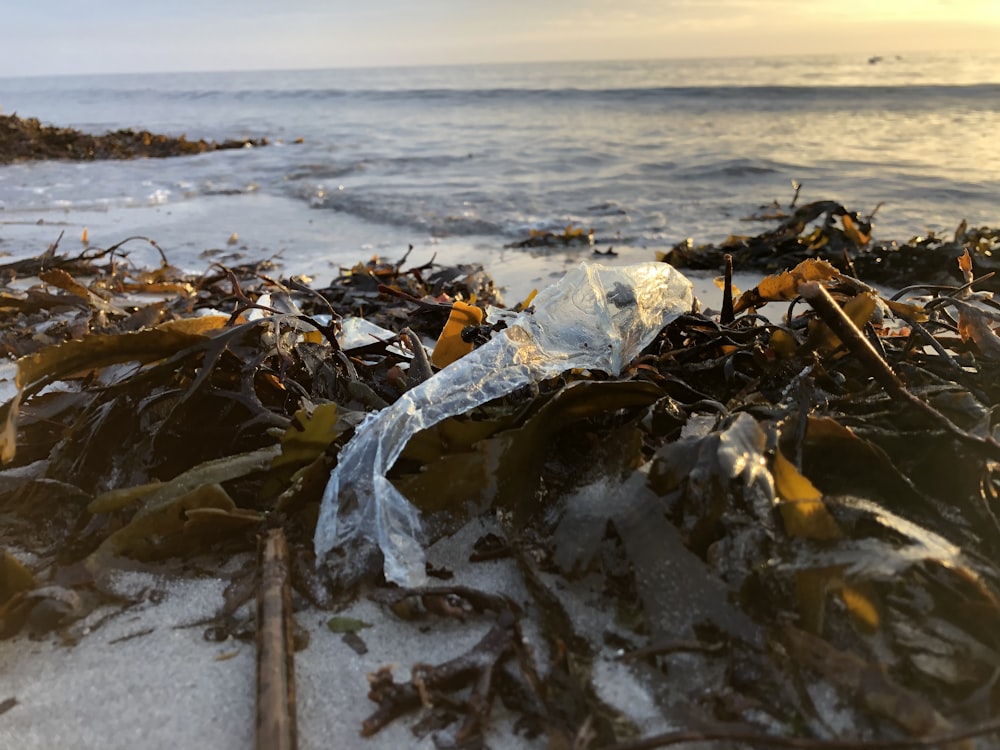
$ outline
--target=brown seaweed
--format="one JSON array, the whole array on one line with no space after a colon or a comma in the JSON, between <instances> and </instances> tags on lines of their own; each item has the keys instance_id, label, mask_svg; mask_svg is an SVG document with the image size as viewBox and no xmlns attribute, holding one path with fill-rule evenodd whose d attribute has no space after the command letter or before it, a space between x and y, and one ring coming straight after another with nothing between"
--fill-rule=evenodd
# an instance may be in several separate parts
<instances>
[{"instance_id":1,"label":"brown seaweed","mask_svg":"<svg viewBox=\"0 0 1000 750\"><path fill-rule=\"evenodd\" d=\"M0 115L0 164L37 160L87 161L109 159L163 158L204 153L209 151L234 149L268 145L267 139L232 139L219 142L187 139L184 135L174 136L122 129L102 135L92 135L70 128L45 125L34 118L23 119L15 115Z\"/></svg>"},{"instance_id":2,"label":"brown seaweed","mask_svg":"<svg viewBox=\"0 0 1000 750\"><path fill-rule=\"evenodd\" d=\"M734 269L769 273L793 267L807 260L821 260L832 264L838 271L867 283L900 287L918 285L924 287L953 286L964 276L954 261L966 251L970 254L982 279L977 288L998 291L1000 280L985 277L1000 270L1000 230L987 227L971 228L962 220L952 237L931 235L914 237L905 242L874 240L874 215L862 216L833 201L817 201L800 207L789 215L782 212L766 215L761 220L778 220L778 227L753 236L733 235L717 245L697 245L690 239L683 241L661 256L663 260L679 268L721 271L725 265L725 256L731 256Z\"/></svg>"},{"instance_id":3,"label":"brown seaweed","mask_svg":"<svg viewBox=\"0 0 1000 750\"><path fill-rule=\"evenodd\" d=\"M445 533L484 513L499 518L500 531L469 552L473 560L513 557L546 645L543 668L519 635L525 612L497 593L450 585L399 591L378 579L377 550L337 550L329 567L316 571L310 545L321 493L340 450L363 418L435 372L416 355L444 329L455 304L497 302L496 289L480 268L414 267L374 259L344 270L326 285L270 277L259 268L214 268L195 278L164 263L158 270L135 269L116 247L71 258L51 249L16 271L38 274L30 288L0 288L0 344L17 362L16 397L2 407L1 546L34 553L27 565L5 554L0 589L0 630L7 637L23 627L65 630L101 590L101 572L130 557L152 562L252 550L260 533L279 525L287 534L292 585L311 602L327 607L366 591L400 617L446 618L487 630L475 648L437 665L417 664L402 682L383 669L369 677L375 712L360 730L367 735L408 714L422 712L421 732L437 727L441 744L477 746L498 698L554 745L636 747L711 737L794 747L868 739L926 745L996 731L969 718L993 715L1000 701L994 673L1000 668L1000 453L997 446L999 308L983 287L997 235L991 230L962 231L955 241L918 244L928 257L905 267L908 288L893 296L869 286L870 222L829 201L798 208L775 229L701 253L675 252L672 261L754 263L774 270L717 315L695 312L675 318L620 376L573 370L431 427L413 438L389 476L425 513L433 536ZM596 697L595 663L612 648L648 687L668 720L691 728L686 734L642 738L628 718ZM614 625L596 634L575 618L565 593L576 589L611 612ZM336 338L344 319L360 313L389 333L346 349ZM467 344L499 334L486 319ZM839 735L836 712L847 715L856 735ZM159 294L147 300L134 294L145 285Z\"/></svg>"}]
</instances>

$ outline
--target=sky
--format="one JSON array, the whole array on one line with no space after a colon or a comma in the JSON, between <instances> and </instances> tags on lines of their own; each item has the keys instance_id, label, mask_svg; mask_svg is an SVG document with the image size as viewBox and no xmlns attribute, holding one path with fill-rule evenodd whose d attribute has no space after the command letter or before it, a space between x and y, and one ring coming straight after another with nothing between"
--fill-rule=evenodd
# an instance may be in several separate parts
<instances>
[{"instance_id":1,"label":"sky","mask_svg":"<svg viewBox=\"0 0 1000 750\"><path fill-rule=\"evenodd\" d=\"M7 3L0 26L0 76L89 73L245 70L575 60L638 59L825 53L889 54L916 51L993 50L1000 35L1000 0L170 0L38 0Z\"/></svg>"}]
</instances>

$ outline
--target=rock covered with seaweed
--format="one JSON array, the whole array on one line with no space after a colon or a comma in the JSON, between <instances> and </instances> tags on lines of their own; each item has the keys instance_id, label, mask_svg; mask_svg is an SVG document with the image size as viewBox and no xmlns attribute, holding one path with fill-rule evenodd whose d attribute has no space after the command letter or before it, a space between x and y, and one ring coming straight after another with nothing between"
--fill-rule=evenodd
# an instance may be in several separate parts
<instances>
[{"instance_id":1,"label":"rock covered with seaweed","mask_svg":"<svg viewBox=\"0 0 1000 750\"><path fill-rule=\"evenodd\" d=\"M498 334L488 311L472 323L448 324L497 299L482 269L443 269L374 260L345 270L326 286L270 277L266 267L213 267L197 278L163 263L154 270L134 268L116 247L71 257L57 251L1 268L6 277L37 273L38 283L3 289L2 347L17 359L16 396L2 407L4 546L33 552L29 564L6 554L0 608L3 633L55 627L69 633L87 600L101 598L103 576L127 559L158 561L250 549L263 529L280 525L289 536L295 588L315 606L333 607L365 591L395 615L486 623L486 633L470 650L440 664L419 664L401 680L386 669L369 676L374 712L359 730L366 736L414 711L453 726L440 741L474 743L482 734L498 697L522 717L524 730L554 746L656 747L685 737L765 743L768 736L949 742L997 730L995 672L1000 663L1000 542L997 422L1000 308L978 278L997 251L994 231L964 231L930 249L923 239L882 251L870 245L870 223L832 203L814 204L769 232L688 254L677 248L666 260L722 269L726 259L766 258L767 274L742 295L725 282L720 313L694 308L669 322L619 374L572 369L435 424L410 439L388 477L423 513L431 538L485 515L498 525L468 550L469 563L507 558L524 582L527 602L447 582L453 570L430 570L441 583L412 590L383 585L377 548L334 549L317 569L311 543L323 487L359 423L437 372L421 341L439 339L474 349ZM627 664L647 686L666 722L686 732L644 737L631 716L599 697L600 664L609 658ZM860 258L913 255L903 293L880 292ZM521 630L534 621L544 643L533 648ZM579 616L586 601L606 619ZM359 316L372 325L356 336Z\"/></svg>"},{"instance_id":2,"label":"rock covered with seaweed","mask_svg":"<svg viewBox=\"0 0 1000 750\"><path fill-rule=\"evenodd\" d=\"M101 135L93 135L71 128L46 125L34 118L21 118L16 115L0 115L0 164L43 159L48 160L89 161L100 159L162 158L203 153L209 151L224 150L267 145L267 139L231 139L220 142L187 139L184 135L172 136L128 129L122 129Z\"/></svg>"}]
</instances>

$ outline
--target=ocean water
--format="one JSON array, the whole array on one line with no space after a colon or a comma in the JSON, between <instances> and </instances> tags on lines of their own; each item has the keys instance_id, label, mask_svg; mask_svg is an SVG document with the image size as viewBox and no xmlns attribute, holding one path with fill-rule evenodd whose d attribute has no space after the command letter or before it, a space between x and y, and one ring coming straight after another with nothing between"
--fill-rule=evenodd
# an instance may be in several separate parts
<instances>
[{"instance_id":1,"label":"ocean water","mask_svg":"<svg viewBox=\"0 0 1000 750\"><path fill-rule=\"evenodd\" d=\"M34 163L0 166L0 252L15 256L38 253L64 230L64 242L77 242L84 226L93 244L107 246L136 233L156 239L173 263L197 270L221 251L247 259L277 256L285 271L322 277L375 253L396 259L412 244L411 260L479 261L516 295L590 256L590 248L528 250L504 248L535 229L560 231L568 224L594 230L598 249L616 248L619 263L645 260L689 236L700 243L762 229L742 220L762 203L791 200L793 179L803 184L799 202L833 198L862 213L877 210L875 237L903 239L930 231L950 231L964 218L972 224L1000 224L1000 56L886 55L876 64L858 56L543 64L224 73L0 78L0 111L94 132L131 128L202 138L267 137L272 146L163 160L81 163Z\"/></svg>"}]
</instances>

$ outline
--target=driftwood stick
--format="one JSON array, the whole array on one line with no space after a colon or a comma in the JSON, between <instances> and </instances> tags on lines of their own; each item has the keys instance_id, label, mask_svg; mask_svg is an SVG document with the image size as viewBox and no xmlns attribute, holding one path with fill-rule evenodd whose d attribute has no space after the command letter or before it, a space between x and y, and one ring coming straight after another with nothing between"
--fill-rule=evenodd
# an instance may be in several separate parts
<instances>
[{"instance_id":1,"label":"driftwood stick","mask_svg":"<svg viewBox=\"0 0 1000 750\"><path fill-rule=\"evenodd\" d=\"M988 456L996 460L1000 459L1000 444L990 436L980 437L964 430L939 411L907 389L903 382L820 283L811 281L800 285L798 289L800 295L811 305L818 315L840 339L850 352L861 361L871 375L893 399L910 405L923 414L929 422L951 434L965 443L974 446Z\"/></svg>"},{"instance_id":2,"label":"driftwood stick","mask_svg":"<svg viewBox=\"0 0 1000 750\"><path fill-rule=\"evenodd\" d=\"M732 285L733 261L731 253L724 256L725 267L724 270L724 290L722 307L720 315L720 323L723 325L728 325L733 322L735 317Z\"/></svg>"},{"instance_id":3,"label":"driftwood stick","mask_svg":"<svg viewBox=\"0 0 1000 750\"><path fill-rule=\"evenodd\" d=\"M270 529L261 541L259 553L259 585L257 603L257 677L256 750L296 750L297 737L293 639L288 549L283 530Z\"/></svg>"},{"instance_id":4,"label":"driftwood stick","mask_svg":"<svg viewBox=\"0 0 1000 750\"><path fill-rule=\"evenodd\" d=\"M868 371L890 396L902 400L910 400L904 384L863 334L854 324L823 286L817 282L813 281L801 284L798 289L799 293L813 308L822 320L845 345L865 366Z\"/></svg>"}]
</instances>

